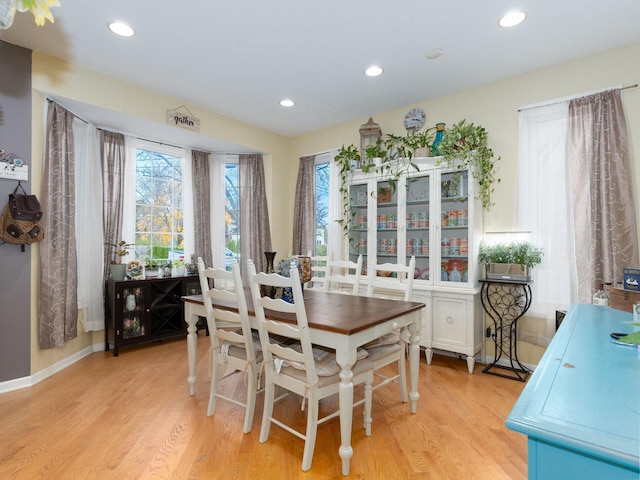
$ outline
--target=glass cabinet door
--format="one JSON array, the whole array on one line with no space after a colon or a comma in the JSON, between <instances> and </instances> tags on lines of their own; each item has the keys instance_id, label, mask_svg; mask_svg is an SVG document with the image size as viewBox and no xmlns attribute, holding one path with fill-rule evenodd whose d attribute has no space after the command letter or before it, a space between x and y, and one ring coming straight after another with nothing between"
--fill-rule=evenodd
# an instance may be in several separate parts
<instances>
[{"instance_id":1,"label":"glass cabinet door","mask_svg":"<svg viewBox=\"0 0 640 480\"><path fill-rule=\"evenodd\" d=\"M145 318L146 307L145 294L144 296L145 289L140 287L122 288L121 298L122 312L122 325L121 338L127 339L144 336L145 332L144 318Z\"/></svg>"},{"instance_id":2,"label":"glass cabinet door","mask_svg":"<svg viewBox=\"0 0 640 480\"><path fill-rule=\"evenodd\" d=\"M368 233L368 201L369 197L368 190L368 185L366 181L365 183L354 184L349 187L350 209L351 222L349 233L349 260L356 262L359 254L363 255L363 269L362 273L366 274Z\"/></svg>"},{"instance_id":3,"label":"glass cabinet door","mask_svg":"<svg viewBox=\"0 0 640 480\"><path fill-rule=\"evenodd\" d=\"M388 181L380 181L375 183L376 191L374 195L376 203L377 218L376 219L376 255L378 264L398 262L398 193L397 188L392 188Z\"/></svg>"},{"instance_id":4,"label":"glass cabinet door","mask_svg":"<svg viewBox=\"0 0 640 480\"><path fill-rule=\"evenodd\" d=\"M411 256L414 256L416 260L416 267L414 278L422 280L430 280L429 262L430 254L430 204L429 200L430 192L430 176L426 175L425 176L409 178L407 182L406 221L406 264L409 263Z\"/></svg>"},{"instance_id":5,"label":"glass cabinet door","mask_svg":"<svg viewBox=\"0 0 640 480\"><path fill-rule=\"evenodd\" d=\"M440 177L440 201L441 205L440 234L441 261L439 274L441 282L469 283L469 227L468 223L469 201L469 179L467 170L462 172L443 173Z\"/></svg>"}]
</instances>

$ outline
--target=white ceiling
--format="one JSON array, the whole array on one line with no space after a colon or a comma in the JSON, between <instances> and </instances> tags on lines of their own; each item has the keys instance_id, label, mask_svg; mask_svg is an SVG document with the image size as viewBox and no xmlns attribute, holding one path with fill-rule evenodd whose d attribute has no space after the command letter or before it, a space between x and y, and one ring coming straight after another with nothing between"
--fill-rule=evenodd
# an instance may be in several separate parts
<instances>
[{"instance_id":1,"label":"white ceiling","mask_svg":"<svg viewBox=\"0 0 640 480\"><path fill-rule=\"evenodd\" d=\"M622 45L640 41L640 0L488 0L325 0L317 3L303 0L184 0L60 0L61 6L52 8L56 23L37 28L30 13L18 13L12 28L0 32L0 39L51 55L133 84L177 98L187 106L199 106L285 136L294 136L433 98ZM144 135L145 128L157 130L157 125L140 124L137 119L122 119L118 114L64 101L63 105L99 124L131 122L135 132ZM496 25L500 16L510 10L522 9L529 15L522 25L506 30ZM111 20L124 20L137 31L132 38L115 37L106 27ZM363 69L375 63L384 67L384 74L374 79L363 76ZM427 60L424 54L438 47L446 52L439 59ZM286 96L297 103L287 110L278 102ZM235 146L222 144L219 149L232 151Z\"/></svg>"}]
</instances>

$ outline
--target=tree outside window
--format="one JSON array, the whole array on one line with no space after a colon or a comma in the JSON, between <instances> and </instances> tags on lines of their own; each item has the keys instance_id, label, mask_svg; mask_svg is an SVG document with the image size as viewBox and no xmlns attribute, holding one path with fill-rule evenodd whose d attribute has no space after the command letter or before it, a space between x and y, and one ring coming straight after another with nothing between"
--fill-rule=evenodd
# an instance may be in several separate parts
<instances>
[{"instance_id":1,"label":"tree outside window","mask_svg":"<svg viewBox=\"0 0 640 480\"><path fill-rule=\"evenodd\" d=\"M144 259L151 265L163 265L176 260L184 260L184 249L182 197L182 186L183 174L182 170L183 160L180 156L176 156L156 151L136 149L136 258Z\"/></svg>"}]
</instances>

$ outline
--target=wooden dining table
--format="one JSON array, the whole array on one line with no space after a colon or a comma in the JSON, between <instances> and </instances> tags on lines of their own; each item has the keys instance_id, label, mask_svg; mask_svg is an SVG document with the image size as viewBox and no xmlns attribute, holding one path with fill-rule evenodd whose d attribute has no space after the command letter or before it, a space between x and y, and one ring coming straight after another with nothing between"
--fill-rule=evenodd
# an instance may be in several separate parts
<instances>
[{"instance_id":1,"label":"wooden dining table","mask_svg":"<svg viewBox=\"0 0 640 480\"><path fill-rule=\"evenodd\" d=\"M424 303L339 294L314 290L304 290L305 305L312 343L336 350L336 360L341 369L340 375L339 398L341 445L338 452L342 460L342 474L348 475L353 451L351 444L351 435L353 415L353 380L352 367L356 361L357 349L367 343L392 332L398 332L406 327L409 331L410 398L412 414L417 412L418 401L419 343L421 327L421 311L425 307ZM187 345L189 372L187 380L190 395L194 395L196 386L197 326L198 318L206 316L202 295L183 296L185 320L187 324ZM277 320L295 322L295 317L286 314L265 310L267 318ZM258 328L250 292L246 289L247 306L252 327Z\"/></svg>"}]
</instances>

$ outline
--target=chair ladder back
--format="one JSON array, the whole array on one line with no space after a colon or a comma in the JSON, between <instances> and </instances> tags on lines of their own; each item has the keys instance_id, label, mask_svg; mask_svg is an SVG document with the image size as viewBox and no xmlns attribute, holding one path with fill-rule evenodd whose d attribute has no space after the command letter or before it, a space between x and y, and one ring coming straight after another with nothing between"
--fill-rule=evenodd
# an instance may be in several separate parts
<instances>
[{"instance_id":1,"label":"chair ladder back","mask_svg":"<svg viewBox=\"0 0 640 480\"><path fill-rule=\"evenodd\" d=\"M333 255L331 251L328 254L323 256L319 255L313 256L309 254L311 261L311 268L312 276L311 280L307 283L305 288L323 288L327 274L327 263L333 259Z\"/></svg>"},{"instance_id":2,"label":"chair ladder back","mask_svg":"<svg viewBox=\"0 0 640 480\"><path fill-rule=\"evenodd\" d=\"M412 256L408 265L388 263L377 265L371 270L371 274L367 291L367 297L375 296L377 292L391 291L401 294L404 301L409 301L412 295L415 273L415 257ZM398 277L392 278L378 275L378 272L395 273Z\"/></svg>"},{"instance_id":3,"label":"chair ladder back","mask_svg":"<svg viewBox=\"0 0 640 480\"><path fill-rule=\"evenodd\" d=\"M248 311L238 264L234 261L231 271L215 268L205 268L203 260L198 258L198 268L203 299L210 333L222 342L226 341L236 344L244 345L249 354L248 358L252 358L254 354L251 338L251 330L248 320ZM213 305L225 304L237 308L238 312L220 308ZM211 288L209 280L214 280Z\"/></svg>"},{"instance_id":4,"label":"chair ladder back","mask_svg":"<svg viewBox=\"0 0 640 480\"><path fill-rule=\"evenodd\" d=\"M346 286L351 287L351 295L358 295L361 277L363 258L360 254L356 262L348 260L337 260L327 262L327 271L323 288L324 291L340 291L345 292L339 287Z\"/></svg>"},{"instance_id":5,"label":"chair ladder back","mask_svg":"<svg viewBox=\"0 0 640 480\"><path fill-rule=\"evenodd\" d=\"M317 377L311 344L306 313L298 269L292 262L289 278L275 274L255 273L255 264L250 260L248 266L252 296L255 312L260 328L261 341L267 357L268 368L273 368L273 356L286 360L300 363L304 365L307 376L309 382L317 381ZM272 286L292 289L294 303L290 303L283 300L260 296L260 285ZM265 309L285 313L294 313L296 318L296 323L284 322L266 318ZM300 342L302 353L298 352L291 348L281 344L281 337L286 337ZM272 342L272 336L279 336L278 340Z\"/></svg>"}]
</instances>

